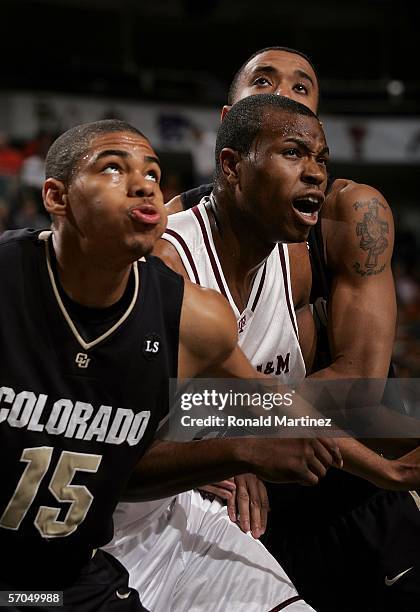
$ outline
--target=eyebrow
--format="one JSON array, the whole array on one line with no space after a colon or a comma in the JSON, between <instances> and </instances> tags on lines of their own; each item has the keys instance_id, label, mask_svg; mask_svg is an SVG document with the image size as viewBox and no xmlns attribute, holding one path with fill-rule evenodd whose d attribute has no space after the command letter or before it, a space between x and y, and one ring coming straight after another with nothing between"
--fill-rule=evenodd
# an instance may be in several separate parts
<instances>
[{"instance_id":1,"label":"eyebrow","mask_svg":"<svg viewBox=\"0 0 420 612\"><path fill-rule=\"evenodd\" d=\"M300 69L296 69L294 73L301 77L302 78L307 80L313 85L311 86L315 86L314 82L310 75L304 71Z\"/></svg>"},{"instance_id":2,"label":"eyebrow","mask_svg":"<svg viewBox=\"0 0 420 612\"><path fill-rule=\"evenodd\" d=\"M108 149L100 152L95 158L94 163L105 157L111 156L115 156L119 157L126 158L130 156L129 152L125 150L112 149ZM160 167L160 162L157 157L153 156L146 155L144 158L145 161L149 163L156 163Z\"/></svg>"},{"instance_id":3,"label":"eyebrow","mask_svg":"<svg viewBox=\"0 0 420 612\"><path fill-rule=\"evenodd\" d=\"M145 156L145 161L152 163L156 163L159 167L161 166L159 158L155 156Z\"/></svg>"},{"instance_id":4,"label":"eyebrow","mask_svg":"<svg viewBox=\"0 0 420 612\"><path fill-rule=\"evenodd\" d=\"M251 71L251 76L252 76L260 72L264 72L273 74L280 72L275 67L270 64L259 64L254 67ZM300 69L296 69L293 73L294 75L309 81L313 87L315 86L313 78L305 71Z\"/></svg>"},{"instance_id":5,"label":"eyebrow","mask_svg":"<svg viewBox=\"0 0 420 612\"><path fill-rule=\"evenodd\" d=\"M279 71L275 68L275 67L269 64L257 64L250 72L250 77L259 72L276 73Z\"/></svg>"},{"instance_id":6,"label":"eyebrow","mask_svg":"<svg viewBox=\"0 0 420 612\"><path fill-rule=\"evenodd\" d=\"M310 152L310 148L307 141L298 137L288 137L290 138L286 138L284 142L288 143L289 142L294 143L301 147ZM325 146L317 155L330 154L329 146Z\"/></svg>"}]
</instances>

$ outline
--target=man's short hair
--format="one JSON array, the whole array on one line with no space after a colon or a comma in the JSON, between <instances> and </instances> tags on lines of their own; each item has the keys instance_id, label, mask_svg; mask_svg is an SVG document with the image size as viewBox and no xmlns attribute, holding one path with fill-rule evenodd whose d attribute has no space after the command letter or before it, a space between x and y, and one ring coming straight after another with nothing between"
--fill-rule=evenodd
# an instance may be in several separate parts
<instances>
[{"instance_id":1,"label":"man's short hair","mask_svg":"<svg viewBox=\"0 0 420 612\"><path fill-rule=\"evenodd\" d=\"M298 115L302 115L318 119L317 115L306 106L289 98L273 94L250 95L235 103L219 125L216 142L215 156L216 166L215 177L216 181L221 177L220 154L224 148L230 148L244 155L249 153L258 134L264 128L268 128L276 123L277 111Z\"/></svg>"},{"instance_id":2,"label":"man's short hair","mask_svg":"<svg viewBox=\"0 0 420 612\"><path fill-rule=\"evenodd\" d=\"M91 143L98 135L113 132L131 132L147 139L138 129L124 121L113 119L107 119L78 125L71 128L57 138L51 146L48 152L45 163L45 172L46 178L54 178L68 184L77 170L80 161L90 148Z\"/></svg>"},{"instance_id":3,"label":"man's short hair","mask_svg":"<svg viewBox=\"0 0 420 612\"><path fill-rule=\"evenodd\" d=\"M318 82L318 77L314 66L312 62L306 54L298 50L292 48L281 46L269 46L271 47L266 47L255 52L246 60L235 74L228 90L228 104L233 105L236 95L239 81L245 68L251 60L260 55L266 52L271 51L284 51L289 53L298 55L305 59L312 68Z\"/></svg>"}]
</instances>

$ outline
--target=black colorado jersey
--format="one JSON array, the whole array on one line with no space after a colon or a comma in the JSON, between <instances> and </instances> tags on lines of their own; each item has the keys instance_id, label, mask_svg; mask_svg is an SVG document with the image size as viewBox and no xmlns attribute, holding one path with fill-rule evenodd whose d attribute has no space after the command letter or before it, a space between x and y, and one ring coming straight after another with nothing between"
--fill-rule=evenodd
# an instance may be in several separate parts
<instances>
[{"instance_id":1,"label":"black colorado jersey","mask_svg":"<svg viewBox=\"0 0 420 612\"><path fill-rule=\"evenodd\" d=\"M154 257L135 263L132 297L119 320L100 337L85 341L70 318L61 299L52 271L48 246L48 232L21 230L4 233L0 240L0 283L2 294L0 305L0 423L1 462L0 517L0 549L2 553L2 574L13 580L17 571L36 572L38 562L53 578L59 562L61 569L57 574L69 578L73 570L76 574L94 549L103 545L112 538L112 514L132 470L153 438L159 423L168 411L168 379L177 375L179 323L183 294L183 279ZM62 571L62 559L66 561L66 572Z\"/></svg>"}]
</instances>

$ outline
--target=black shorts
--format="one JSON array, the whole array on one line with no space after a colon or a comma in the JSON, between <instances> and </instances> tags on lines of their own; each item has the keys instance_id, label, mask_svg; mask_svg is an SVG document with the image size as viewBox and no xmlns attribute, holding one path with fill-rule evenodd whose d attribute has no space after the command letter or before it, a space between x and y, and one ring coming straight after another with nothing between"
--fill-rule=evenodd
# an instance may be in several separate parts
<instances>
[{"instance_id":1,"label":"black shorts","mask_svg":"<svg viewBox=\"0 0 420 612\"><path fill-rule=\"evenodd\" d=\"M37 606L36 611L43 610L51 612L148 612L141 604L138 593L135 589L129 588L128 583L128 572L116 558L104 551L98 550L89 563L82 571L73 585L63 590L63 607ZM27 612L28 608L16 606L3 609L20 610ZM5 584L1 584L1 590L14 590L9 588ZM64 557L63 559L63 572L66 571Z\"/></svg>"},{"instance_id":2,"label":"black shorts","mask_svg":"<svg viewBox=\"0 0 420 612\"><path fill-rule=\"evenodd\" d=\"M295 585L301 596L319 612L420 612L420 497L408 492L383 491L378 489L373 495L355 507L326 522L310 523L311 507L306 507L307 522L289 527L278 513L271 517L271 528L264 543L281 564Z\"/></svg>"}]
</instances>

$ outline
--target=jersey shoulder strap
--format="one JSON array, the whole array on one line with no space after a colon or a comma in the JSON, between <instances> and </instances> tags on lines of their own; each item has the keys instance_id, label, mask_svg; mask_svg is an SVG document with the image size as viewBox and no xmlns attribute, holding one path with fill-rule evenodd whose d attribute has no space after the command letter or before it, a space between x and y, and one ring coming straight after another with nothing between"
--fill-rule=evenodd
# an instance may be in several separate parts
<instances>
[{"instance_id":1,"label":"jersey shoulder strap","mask_svg":"<svg viewBox=\"0 0 420 612\"><path fill-rule=\"evenodd\" d=\"M324 246L320 220L310 231L308 239L309 252L312 272L312 284L310 300L311 303L315 303L318 298L323 298L327 301L330 294L331 286L331 277L328 271L324 255Z\"/></svg>"},{"instance_id":2,"label":"jersey shoulder strap","mask_svg":"<svg viewBox=\"0 0 420 612\"><path fill-rule=\"evenodd\" d=\"M182 203L183 209L186 210L191 208L198 204L203 197L211 194L213 186L212 184L205 184L193 189L184 192L180 194L180 198Z\"/></svg>"}]
</instances>

